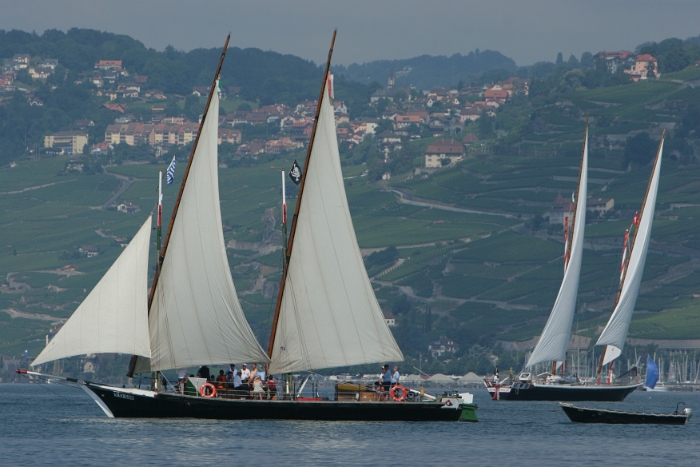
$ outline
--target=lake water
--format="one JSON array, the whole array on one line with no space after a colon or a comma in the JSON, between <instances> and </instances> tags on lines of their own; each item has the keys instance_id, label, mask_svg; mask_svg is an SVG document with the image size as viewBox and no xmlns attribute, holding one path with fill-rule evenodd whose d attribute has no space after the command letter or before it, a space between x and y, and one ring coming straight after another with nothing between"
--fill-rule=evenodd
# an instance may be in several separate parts
<instances>
[{"instance_id":1,"label":"lake water","mask_svg":"<svg viewBox=\"0 0 700 467\"><path fill-rule=\"evenodd\" d=\"M326 465L486 465L527 466L551 465L666 466L700 466L700 393L632 393L624 403L581 403L592 407L613 407L639 411L673 412L677 402L682 401L695 410L695 416L685 427L646 425L641 426L572 424L554 402L525 402L491 401L483 389L473 391L480 423L355 422L241 421L108 419L82 389L54 384L0 384L0 466L93 465L159 465L163 466L242 465L275 466Z\"/></svg>"}]
</instances>

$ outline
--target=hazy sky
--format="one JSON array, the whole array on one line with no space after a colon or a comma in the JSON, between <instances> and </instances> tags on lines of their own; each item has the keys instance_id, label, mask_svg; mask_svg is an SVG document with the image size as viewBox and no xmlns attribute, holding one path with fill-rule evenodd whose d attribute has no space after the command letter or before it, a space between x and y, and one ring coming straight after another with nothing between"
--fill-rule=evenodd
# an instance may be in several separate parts
<instances>
[{"instance_id":1,"label":"hazy sky","mask_svg":"<svg viewBox=\"0 0 700 467\"><path fill-rule=\"evenodd\" d=\"M325 62L333 28L339 29L333 61L337 64L361 63L378 59L407 58L424 54L437 55L465 54L476 48L497 50L514 59L519 66L545 60L554 61L558 52L563 52L565 61L572 52L578 57L585 51L631 49L643 42L700 35L700 0L499 0L479 1L457 0L353 0L349 1L317 0L283 1L255 0L187 0L0 0L0 29L18 29L40 33L47 29L90 28L129 35L158 50L170 44L179 49L222 46L228 31L232 34L231 44L240 47L253 47L297 55L320 63Z\"/></svg>"}]
</instances>

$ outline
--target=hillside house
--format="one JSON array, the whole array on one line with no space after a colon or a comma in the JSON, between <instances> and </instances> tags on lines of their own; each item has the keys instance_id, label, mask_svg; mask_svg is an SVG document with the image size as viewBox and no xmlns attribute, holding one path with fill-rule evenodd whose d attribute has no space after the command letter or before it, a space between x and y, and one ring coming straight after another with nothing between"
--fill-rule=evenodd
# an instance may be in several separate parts
<instances>
[{"instance_id":1,"label":"hillside house","mask_svg":"<svg viewBox=\"0 0 700 467\"><path fill-rule=\"evenodd\" d=\"M628 70L624 70L624 72L631 75L631 79L636 82L640 80L645 80L650 77L657 78L661 75L658 72L658 62L656 58L649 54L643 54L636 57L635 63L632 68Z\"/></svg>"},{"instance_id":2,"label":"hillside house","mask_svg":"<svg viewBox=\"0 0 700 467\"><path fill-rule=\"evenodd\" d=\"M419 126L423 123L421 117L418 115L397 115L395 118L395 129L400 129L405 128L411 125Z\"/></svg>"},{"instance_id":3,"label":"hillside house","mask_svg":"<svg viewBox=\"0 0 700 467\"><path fill-rule=\"evenodd\" d=\"M390 327L395 327L396 325L395 319L394 315L390 312L383 312L385 323Z\"/></svg>"},{"instance_id":4,"label":"hillside house","mask_svg":"<svg viewBox=\"0 0 700 467\"><path fill-rule=\"evenodd\" d=\"M44 136L44 148L56 148L61 149L64 154L82 154L84 146L88 144L88 134L80 131L63 131Z\"/></svg>"},{"instance_id":5,"label":"hillside house","mask_svg":"<svg viewBox=\"0 0 700 467\"><path fill-rule=\"evenodd\" d=\"M97 247L90 245L84 245L79 247L78 252L85 255L89 258L96 256L99 254L99 250Z\"/></svg>"},{"instance_id":6,"label":"hillside house","mask_svg":"<svg viewBox=\"0 0 700 467\"><path fill-rule=\"evenodd\" d=\"M101 60L95 64L94 68L104 70L120 70L122 67L122 60Z\"/></svg>"},{"instance_id":7,"label":"hillside house","mask_svg":"<svg viewBox=\"0 0 700 467\"><path fill-rule=\"evenodd\" d=\"M154 139L153 134L155 125L149 123L145 124L143 123L133 122L125 124L112 124L107 127L105 131L105 142L109 145L115 145L123 143L132 146L147 144L151 144Z\"/></svg>"},{"instance_id":8,"label":"hillside house","mask_svg":"<svg viewBox=\"0 0 700 467\"><path fill-rule=\"evenodd\" d=\"M226 143L237 144L241 144L241 134L240 130L238 130L227 128L218 128L218 144Z\"/></svg>"},{"instance_id":9,"label":"hillside house","mask_svg":"<svg viewBox=\"0 0 700 467\"><path fill-rule=\"evenodd\" d=\"M602 51L595 55L595 59L604 61L606 65L606 68L609 73L616 73L618 69L626 67L634 64L635 55L631 51L624 51L610 52Z\"/></svg>"},{"instance_id":10,"label":"hillside house","mask_svg":"<svg viewBox=\"0 0 700 467\"><path fill-rule=\"evenodd\" d=\"M507 91L500 88L500 85L498 88L494 86L493 88L489 89L484 92L484 98L487 104L494 103L499 105L504 104L509 96Z\"/></svg>"},{"instance_id":11,"label":"hillside house","mask_svg":"<svg viewBox=\"0 0 700 467\"><path fill-rule=\"evenodd\" d=\"M123 202L117 206L117 211L122 212L129 214L133 214L140 211L141 209L139 205L136 205L129 202Z\"/></svg>"},{"instance_id":12,"label":"hillside house","mask_svg":"<svg viewBox=\"0 0 700 467\"><path fill-rule=\"evenodd\" d=\"M303 143L296 142L289 137L282 137L284 138L270 140L265 143L265 152L272 154L278 154L284 152L293 151L302 147L303 147Z\"/></svg>"},{"instance_id":13,"label":"hillside house","mask_svg":"<svg viewBox=\"0 0 700 467\"><path fill-rule=\"evenodd\" d=\"M41 66L35 67L29 67L28 71L32 79L45 79L49 77L53 73L54 69L52 68Z\"/></svg>"},{"instance_id":14,"label":"hillside house","mask_svg":"<svg viewBox=\"0 0 700 467\"><path fill-rule=\"evenodd\" d=\"M594 212L605 213L611 211L614 207L614 198L591 198L587 200L587 210Z\"/></svg>"},{"instance_id":15,"label":"hillside house","mask_svg":"<svg viewBox=\"0 0 700 467\"><path fill-rule=\"evenodd\" d=\"M258 140L254 140L249 142L241 144L237 150L237 154L249 156L257 156L257 154L265 153L265 143Z\"/></svg>"},{"instance_id":16,"label":"hillside house","mask_svg":"<svg viewBox=\"0 0 700 467\"><path fill-rule=\"evenodd\" d=\"M449 160L449 164L453 164L463 159L464 157L464 145L460 142L453 139L444 139L435 142L428 146L425 155L425 168L436 168L444 166L443 160Z\"/></svg>"},{"instance_id":17,"label":"hillside house","mask_svg":"<svg viewBox=\"0 0 700 467\"><path fill-rule=\"evenodd\" d=\"M567 218L570 224L573 219L574 205L575 204L565 199L559 193L553 202L553 203L549 213L549 225L564 225Z\"/></svg>"},{"instance_id":18,"label":"hillside house","mask_svg":"<svg viewBox=\"0 0 700 467\"><path fill-rule=\"evenodd\" d=\"M195 86L194 85L192 94L198 97L208 97L210 89L210 87L206 86Z\"/></svg>"},{"instance_id":19,"label":"hillside house","mask_svg":"<svg viewBox=\"0 0 700 467\"><path fill-rule=\"evenodd\" d=\"M439 357L446 353L456 353L459 349L459 345L450 339L444 336L429 344L428 349L433 357Z\"/></svg>"}]
</instances>

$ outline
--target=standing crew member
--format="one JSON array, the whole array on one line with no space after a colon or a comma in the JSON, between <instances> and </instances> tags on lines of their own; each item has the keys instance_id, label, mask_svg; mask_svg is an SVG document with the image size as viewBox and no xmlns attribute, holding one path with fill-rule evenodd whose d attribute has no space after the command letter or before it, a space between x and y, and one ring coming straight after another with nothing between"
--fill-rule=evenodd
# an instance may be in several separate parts
<instances>
[{"instance_id":1,"label":"standing crew member","mask_svg":"<svg viewBox=\"0 0 700 467\"><path fill-rule=\"evenodd\" d=\"M391 387L391 382L392 377L391 373L389 369L389 365L384 365L383 368L383 372L381 378L381 383L383 387L384 391L389 391Z\"/></svg>"},{"instance_id":2,"label":"standing crew member","mask_svg":"<svg viewBox=\"0 0 700 467\"><path fill-rule=\"evenodd\" d=\"M399 368L398 366L394 366L394 371L391 377L391 385L394 386L399 385L400 381L400 377Z\"/></svg>"}]
</instances>

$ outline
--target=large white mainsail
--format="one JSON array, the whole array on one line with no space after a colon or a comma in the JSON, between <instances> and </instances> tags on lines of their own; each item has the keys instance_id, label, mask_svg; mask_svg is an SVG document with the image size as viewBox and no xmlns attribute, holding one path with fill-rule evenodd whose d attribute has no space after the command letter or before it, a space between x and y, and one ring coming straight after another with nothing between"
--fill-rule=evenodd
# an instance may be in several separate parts
<instances>
[{"instance_id":1,"label":"large white mainsail","mask_svg":"<svg viewBox=\"0 0 700 467\"><path fill-rule=\"evenodd\" d=\"M660 173L663 145L663 137L662 137L648 187L647 194L640 216L638 228L633 242L628 265L614 310L596 345L606 345L605 355L602 362L603 366L618 357L622 352L638 295L650 241L651 228L653 221L660 177Z\"/></svg>"},{"instance_id":2,"label":"large white mainsail","mask_svg":"<svg viewBox=\"0 0 700 467\"><path fill-rule=\"evenodd\" d=\"M554 305L539 341L528 361L526 367L530 367L540 362L549 361L564 362L566 357L566 352L570 338L578 290L582 260L587 198L588 154L588 127L586 129L581 161L578 191L576 197L576 206L570 252L570 258Z\"/></svg>"},{"instance_id":3,"label":"large white mainsail","mask_svg":"<svg viewBox=\"0 0 700 467\"><path fill-rule=\"evenodd\" d=\"M270 373L280 373L372 363L404 360L403 356L384 319L365 269L357 241L347 201L341 169L332 104L327 87L324 90L314 141L305 175L304 189L295 231L278 320L272 346Z\"/></svg>"},{"instance_id":4,"label":"large white mainsail","mask_svg":"<svg viewBox=\"0 0 700 467\"><path fill-rule=\"evenodd\" d=\"M230 362L252 361L265 362L270 361L257 341L242 311L231 276L223 235L219 197L217 147L219 104L218 92L214 91L207 114L201 128L198 142L170 234L168 247L162 264L149 315L151 350L150 362L140 358L135 372L164 370Z\"/></svg>"},{"instance_id":5,"label":"large white mainsail","mask_svg":"<svg viewBox=\"0 0 700 467\"><path fill-rule=\"evenodd\" d=\"M33 362L32 366L67 357L97 353L114 353L132 354L150 357L147 302L148 296L148 255L152 216L149 216L134 238L56 335Z\"/></svg>"}]
</instances>

